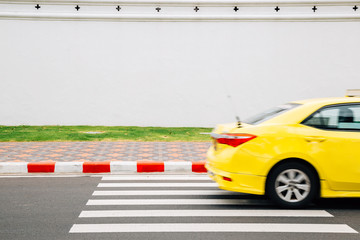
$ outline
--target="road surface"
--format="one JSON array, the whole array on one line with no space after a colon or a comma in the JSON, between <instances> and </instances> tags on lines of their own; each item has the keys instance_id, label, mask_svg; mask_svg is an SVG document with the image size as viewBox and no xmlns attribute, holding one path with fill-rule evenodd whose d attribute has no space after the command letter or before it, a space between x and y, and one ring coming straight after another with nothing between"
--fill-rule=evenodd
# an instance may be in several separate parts
<instances>
[{"instance_id":1,"label":"road surface","mask_svg":"<svg viewBox=\"0 0 360 240\"><path fill-rule=\"evenodd\" d=\"M126 175L83 175L79 176L65 175L39 175L21 176L0 176L0 240L17 239L21 240L90 239L131 239L138 240L147 239L162 240L205 239L209 240L222 239L262 239L266 240L293 239L328 239L351 240L360 239L360 199L323 200L304 210L287 210L279 209L263 197L228 192L220 190L203 174L181 175L146 174Z\"/></svg>"}]
</instances>

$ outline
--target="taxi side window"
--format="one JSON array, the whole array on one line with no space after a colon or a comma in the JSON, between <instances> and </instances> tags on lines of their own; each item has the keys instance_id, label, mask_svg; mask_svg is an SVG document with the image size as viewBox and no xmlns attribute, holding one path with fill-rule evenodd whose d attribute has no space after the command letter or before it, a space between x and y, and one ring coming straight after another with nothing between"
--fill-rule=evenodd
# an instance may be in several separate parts
<instances>
[{"instance_id":1,"label":"taxi side window","mask_svg":"<svg viewBox=\"0 0 360 240\"><path fill-rule=\"evenodd\" d=\"M335 130L345 130L360 131L360 104L351 104L347 105L341 105L326 107L319 110L303 121L302 124L313 127L322 129Z\"/></svg>"}]
</instances>

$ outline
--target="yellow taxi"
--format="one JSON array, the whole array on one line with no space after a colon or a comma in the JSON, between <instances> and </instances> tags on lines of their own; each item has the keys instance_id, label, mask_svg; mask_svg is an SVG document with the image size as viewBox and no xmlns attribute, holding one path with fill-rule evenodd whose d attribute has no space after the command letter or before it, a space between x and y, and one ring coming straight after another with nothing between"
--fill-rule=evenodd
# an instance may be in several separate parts
<instances>
[{"instance_id":1,"label":"yellow taxi","mask_svg":"<svg viewBox=\"0 0 360 240\"><path fill-rule=\"evenodd\" d=\"M345 97L341 98L331 98L315 99L291 102L274 108L241 122L229 124L218 125L211 134L213 140L213 144L208 151L206 165L210 177L217 182L220 188L226 190L261 195L266 195L277 205L288 208L297 208L304 207L318 197L328 198L341 197L360 197L360 97Z\"/></svg>"}]
</instances>

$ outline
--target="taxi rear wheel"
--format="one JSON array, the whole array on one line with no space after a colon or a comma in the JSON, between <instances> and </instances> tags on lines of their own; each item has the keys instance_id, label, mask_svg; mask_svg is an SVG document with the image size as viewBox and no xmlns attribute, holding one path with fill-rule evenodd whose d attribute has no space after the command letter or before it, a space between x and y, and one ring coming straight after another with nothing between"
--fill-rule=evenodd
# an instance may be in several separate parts
<instances>
[{"instance_id":1,"label":"taxi rear wheel","mask_svg":"<svg viewBox=\"0 0 360 240\"><path fill-rule=\"evenodd\" d=\"M316 196L318 192L318 182L317 177L313 170L309 167L303 164L296 162L288 162L290 163L285 163L278 166L272 171L268 177L267 186L267 194L274 203L282 207L287 208L300 208L305 206L312 202Z\"/></svg>"}]
</instances>

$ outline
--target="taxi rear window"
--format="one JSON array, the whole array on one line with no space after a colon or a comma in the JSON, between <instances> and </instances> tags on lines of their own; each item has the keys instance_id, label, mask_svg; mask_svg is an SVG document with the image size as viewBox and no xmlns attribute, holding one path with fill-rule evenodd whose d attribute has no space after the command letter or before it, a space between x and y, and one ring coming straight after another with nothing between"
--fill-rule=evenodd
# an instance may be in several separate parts
<instances>
[{"instance_id":1,"label":"taxi rear window","mask_svg":"<svg viewBox=\"0 0 360 240\"><path fill-rule=\"evenodd\" d=\"M297 107L301 105L302 104L294 103L288 103L286 104L285 104L275 107L263 112L244 120L245 123L253 125L259 124L266 121L271 119L279 115Z\"/></svg>"}]
</instances>

